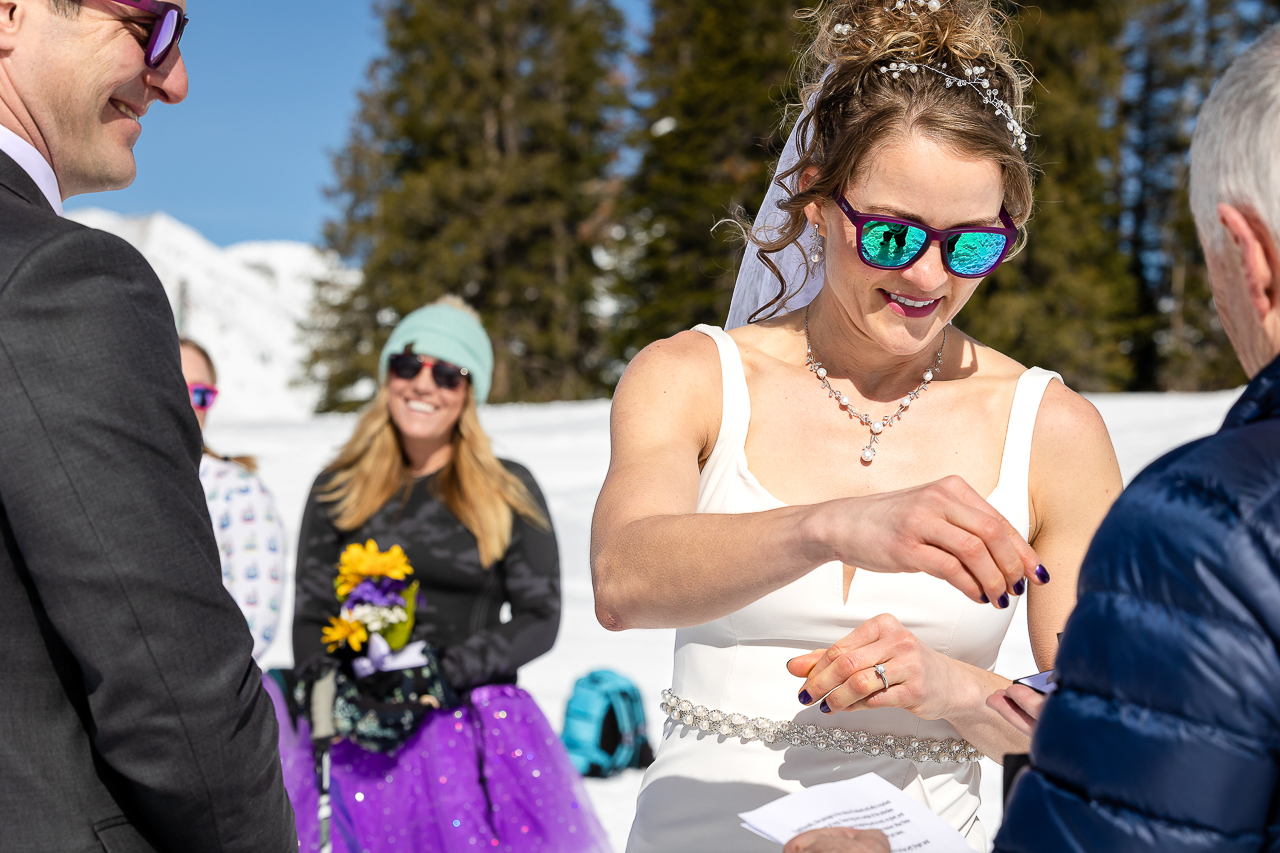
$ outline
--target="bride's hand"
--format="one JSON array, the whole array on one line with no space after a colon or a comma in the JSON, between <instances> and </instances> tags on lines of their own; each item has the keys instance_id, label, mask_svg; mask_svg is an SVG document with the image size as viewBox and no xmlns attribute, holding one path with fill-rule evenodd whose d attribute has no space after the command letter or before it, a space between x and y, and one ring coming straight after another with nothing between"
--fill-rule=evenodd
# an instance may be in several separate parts
<instances>
[{"instance_id":1,"label":"bride's hand","mask_svg":"<svg viewBox=\"0 0 1280 853\"><path fill-rule=\"evenodd\" d=\"M1026 590L1027 577L1043 585L1050 577L1027 541L961 477L952 476L930 484L905 490L815 505L815 519L821 528L817 535L827 540L843 563L875 572L922 572L949 582L972 600L1007 608L1010 594L1019 595Z\"/></svg>"},{"instance_id":2,"label":"bride's hand","mask_svg":"<svg viewBox=\"0 0 1280 853\"><path fill-rule=\"evenodd\" d=\"M790 674L807 679L799 692L799 701L806 706L818 701L823 712L899 707L923 719L941 719L949 717L967 692L953 660L928 647L889 614L882 614L868 620L833 646L794 658L786 664ZM876 671L877 664L884 666L884 679Z\"/></svg>"}]
</instances>

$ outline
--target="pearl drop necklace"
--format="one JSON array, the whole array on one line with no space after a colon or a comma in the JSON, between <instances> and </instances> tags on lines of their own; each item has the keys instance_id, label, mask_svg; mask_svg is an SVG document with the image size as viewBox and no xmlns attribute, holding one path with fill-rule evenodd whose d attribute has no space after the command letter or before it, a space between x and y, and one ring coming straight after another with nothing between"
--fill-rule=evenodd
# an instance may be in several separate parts
<instances>
[{"instance_id":1,"label":"pearl drop necklace","mask_svg":"<svg viewBox=\"0 0 1280 853\"><path fill-rule=\"evenodd\" d=\"M808 369L815 374L830 397L834 397L852 420L858 421L869 429L870 433L868 444L862 449L861 456L864 463L871 463L876 455L875 447L884 429L899 421L912 402L920 396L934 379L942 361L946 339L946 330L944 326L942 344L932 367L924 372L921 384L900 400L897 411L878 420L873 420L869 414L858 413L851 407L849 397L834 389L827 378L827 371L814 357L810 341L808 322L808 309L806 309L805 328Z\"/></svg>"}]
</instances>

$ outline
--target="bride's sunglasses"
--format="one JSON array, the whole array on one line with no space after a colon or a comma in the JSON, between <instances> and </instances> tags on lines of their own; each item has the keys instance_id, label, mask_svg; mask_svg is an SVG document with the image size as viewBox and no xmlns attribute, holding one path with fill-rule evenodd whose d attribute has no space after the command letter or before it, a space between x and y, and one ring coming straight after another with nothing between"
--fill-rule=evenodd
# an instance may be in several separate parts
<instances>
[{"instance_id":1,"label":"bride's sunglasses","mask_svg":"<svg viewBox=\"0 0 1280 853\"><path fill-rule=\"evenodd\" d=\"M113 0L115 2L135 8L154 15L155 19L151 24L149 40L145 48L145 63L149 68L156 69L163 65L173 48L179 44L188 20L180 6L160 0Z\"/></svg>"},{"instance_id":2,"label":"bride's sunglasses","mask_svg":"<svg viewBox=\"0 0 1280 853\"><path fill-rule=\"evenodd\" d=\"M389 371L400 379L409 380L416 378L425 365L430 367L434 383L439 387L446 390L456 390L468 374L468 369L443 361L430 359L410 352L393 354L388 363Z\"/></svg>"},{"instance_id":3,"label":"bride's sunglasses","mask_svg":"<svg viewBox=\"0 0 1280 853\"><path fill-rule=\"evenodd\" d=\"M915 221L857 212L839 192L833 199L856 229L856 244L862 261L872 267L885 270L903 270L918 261L935 241L940 243L943 266L954 275L966 278L978 278L989 274L1001 264L1016 241L1018 232L1012 220L1002 206L1000 213L1001 227L965 227L937 230Z\"/></svg>"}]
</instances>

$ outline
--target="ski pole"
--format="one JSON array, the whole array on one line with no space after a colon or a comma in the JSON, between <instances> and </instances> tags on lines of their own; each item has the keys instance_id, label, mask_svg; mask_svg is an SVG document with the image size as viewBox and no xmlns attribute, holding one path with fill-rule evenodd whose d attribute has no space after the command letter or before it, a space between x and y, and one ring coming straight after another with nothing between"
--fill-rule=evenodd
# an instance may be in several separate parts
<instances>
[{"instance_id":1,"label":"ski pole","mask_svg":"<svg viewBox=\"0 0 1280 853\"><path fill-rule=\"evenodd\" d=\"M332 671L313 684L311 698L312 745L315 753L317 782L319 790L318 803L318 814L320 853L332 853L332 846L330 829L332 812L330 798L330 745L336 732L333 721L333 709L336 693L336 672Z\"/></svg>"}]
</instances>

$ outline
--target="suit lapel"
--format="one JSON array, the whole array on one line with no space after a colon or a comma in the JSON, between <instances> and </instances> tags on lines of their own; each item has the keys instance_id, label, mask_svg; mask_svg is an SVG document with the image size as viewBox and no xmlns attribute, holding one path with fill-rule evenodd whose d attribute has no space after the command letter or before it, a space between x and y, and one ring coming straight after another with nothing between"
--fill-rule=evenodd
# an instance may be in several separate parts
<instances>
[{"instance_id":1,"label":"suit lapel","mask_svg":"<svg viewBox=\"0 0 1280 853\"><path fill-rule=\"evenodd\" d=\"M52 213L54 211L48 200L33 179L10 157L0 150L0 186L28 203L44 209Z\"/></svg>"}]
</instances>

